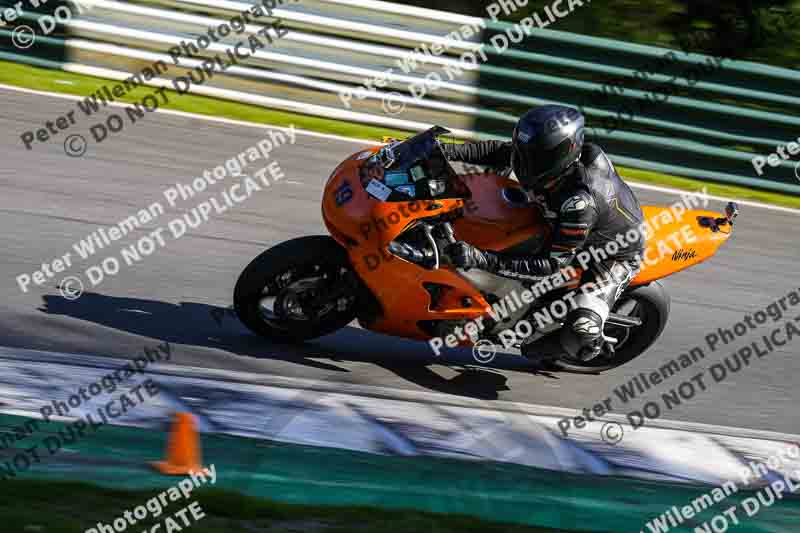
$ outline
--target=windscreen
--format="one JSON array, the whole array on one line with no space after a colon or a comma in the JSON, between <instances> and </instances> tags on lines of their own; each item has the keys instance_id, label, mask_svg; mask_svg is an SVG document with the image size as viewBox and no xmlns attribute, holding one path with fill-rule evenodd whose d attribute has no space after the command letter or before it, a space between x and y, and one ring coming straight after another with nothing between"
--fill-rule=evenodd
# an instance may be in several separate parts
<instances>
[{"instance_id":1,"label":"windscreen","mask_svg":"<svg viewBox=\"0 0 800 533\"><path fill-rule=\"evenodd\" d=\"M470 192L457 180L457 175L448 162L439 144L437 136L448 132L445 128L435 127L427 131L416 135L404 141L387 145L366 162L362 170L362 183L370 194L383 201L407 201L416 199L461 198L468 196Z\"/></svg>"}]
</instances>

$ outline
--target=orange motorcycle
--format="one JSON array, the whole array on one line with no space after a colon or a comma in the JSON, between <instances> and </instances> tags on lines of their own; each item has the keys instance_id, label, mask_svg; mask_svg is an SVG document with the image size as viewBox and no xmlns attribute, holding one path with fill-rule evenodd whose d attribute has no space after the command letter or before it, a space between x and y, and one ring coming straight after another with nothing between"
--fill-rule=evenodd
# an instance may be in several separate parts
<instances>
[{"instance_id":1,"label":"orange motorcycle","mask_svg":"<svg viewBox=\"0 0 800 533\"><path fill-rule=\"evenodd\" d=\"M503 334L578 288L582 270L571 267L562 272L562 283L545 284L549 291L519 281L476 270L465 271L452 266L443 252L447 245L460 239L485 249L511 254L518 250L547 249L553 230L543 214L514 180L495 174L458 175L442 153L438 138L448 130L438 126L408 139L358 152L341 163L327 181L322 200L322 217L331 236L311 236L288 240L262 253L245 268L235 286L234 303L238 317L249 329L271 340L298 342L333 333L356 319L362 327L376 332L417 340L447 339L447 346L492 342L521 350L525 356L535 359L537 341L557 333L564 321L554 320L542 327L529 327L510 344ZM686 210L677 217L674 209L644 205L643 212L650 225L642 269L619 298L606 321L603 332L605 344L601 355L585 363L565 357L547 360L548 366L579 372L598 372L624 364L647 350L663 332L669 313L669 298L659 280L710 258L730 236L738 209L731 202L724 215L710 211ZM509 304L501 315L496 310L504 301ZM471 334L453 336L458 327Z\"/></svg>"}]
</instances>

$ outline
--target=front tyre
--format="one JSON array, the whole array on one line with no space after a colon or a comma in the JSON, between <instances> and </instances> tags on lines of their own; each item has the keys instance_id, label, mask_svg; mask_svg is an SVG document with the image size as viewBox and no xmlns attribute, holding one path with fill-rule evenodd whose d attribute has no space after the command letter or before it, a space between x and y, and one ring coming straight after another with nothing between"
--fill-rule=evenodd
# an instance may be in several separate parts
<instances>
[{"instance_id":1,"label":"front tyre","mask_svg":"<svg viewBox=\"0 0 800 533\"><path fill-rule=\"evenodd\" d=\"M558 368L579 373L595 373L605 371L622 365L632 360L650 348L661 335L667 323L670 307L669 295L659 281L626 291L616 303L612 312L633 318L638 318L643 322L640 326L631 328L609 325L605 326L604 335L616 338L620 341L616 344L613 354L606 346L601 354L588 362L579 362L572 359L558 359L554 363Z\"/></svg>"},{"instance_id":2,"label":"front tyre","mask_svg":"<svg viewBox=\"0 0 800 533\"><path fill-rule=\"evenodd\" d=\"M332 238L327 236L308 236L284 242L262 253L247 266L238 279L234 292L234 306L239 319L252 331L268 339L281 342L302 342L334 332L346 326L356 317L357 286L356 279L345 250Z\"/></svg>"}]
</instances>

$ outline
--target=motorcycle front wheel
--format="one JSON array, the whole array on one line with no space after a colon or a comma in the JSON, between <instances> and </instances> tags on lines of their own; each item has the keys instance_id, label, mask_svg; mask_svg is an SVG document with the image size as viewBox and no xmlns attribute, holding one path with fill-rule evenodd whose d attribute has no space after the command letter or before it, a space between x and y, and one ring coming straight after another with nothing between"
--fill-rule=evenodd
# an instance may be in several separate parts
<instances>
[{"instance_id":1,"label":"motorcycle front wheel","mask_svg":"<svg viewBox=\"0 0 800 533\"><path fill-rule=\"evenodd\" d=\"M244 270L237 281L234 292L234 307L238 317L250 330L268 339L280 342L302 342L332 333L348 325L356 316L357 294L354 283L354 274L345 250L332 238L327 236L308 236L287 241L267 250L255 258Z\"/></svg>"}]
</instances>

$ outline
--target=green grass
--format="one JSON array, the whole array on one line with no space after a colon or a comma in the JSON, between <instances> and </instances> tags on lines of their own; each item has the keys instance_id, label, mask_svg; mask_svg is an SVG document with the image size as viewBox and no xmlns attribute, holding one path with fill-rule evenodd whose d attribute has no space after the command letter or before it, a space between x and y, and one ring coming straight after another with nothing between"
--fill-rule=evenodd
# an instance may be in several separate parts
<instances>
[{"instance_id":1,"label":"green grass","mask_svg":"<svg viewBox=\"0 0 800 533\"><path fill-rule=\"evenodd\" d=\"M169 103L162 107L174 110L251 122L282 126L293 124L299 128L320 132L366 139L380 139L384 136L406 136L408 132L341 122L317 117L267 109L258 106L243 104L188 94L180 95L176 92L167 90ZM117 81L50 69L35 67L12 62L0 61L0 83L37 90L84 96L90 95L104 85L118 83ZM132 90L117 100L131 103L141 101L142 97L153 93L153 88L143 86ZM66 113L69 106L65 106Z\"/></svg>"},{"instance_id":2,"label":"green grass","mask_svg":"<svg viewBox=\"0 0 800 533\"><path fill-rule=\"evenodd\" d=\"M303 129L369 140L381 140L384 136L399 137L407 136L410 132L344 122L294 113L266 109L258 106L243 104L188 94L180 95L173 91L167 91L169 103L162 107L180 111L278 126L288 126L292 124ZM89 95L112 80L0 61L0 83L39 90L83 96ZM767 203L800 209L800 197L743 187L681 177L644 170L617 166L620 173L630 181L659 185L694 191L707 187L709 194ZM129 102L139 101L142 97L152 93L153 88L141 87L131 91L118 100Z\"/></svg>"},{"instance_id":3,"label":"green grass","mask_svg":"<svg viewBox=\"0 0 800 533\"><path fill-rule=\"evenodd\" d=\"M189 510L185 516L192 524L187 528L195 533L255 532L259 531L317 533L405 533L409 532L446 533L568 533L564 530L523 526L484 521L473 517L402 510L384 510L367 507L343 506L313 506L285 504L215 489L201 489L191 493L190 498L170 502L157 519L148 517L132 526L128 526L129 531L146 531L161 520L163 526L157 531L166 531L165 519L170 516L182 528L185 523L174 514L196 500L206 517L194 521ZM83 532L101 522L109 525L127 510L132 512L138 506L144 505L163 490L127 491L106 489L86 483L15 480L0 484L0 514L3 518L2 532L73 533Z\"/></svg>"}]
</instances>

